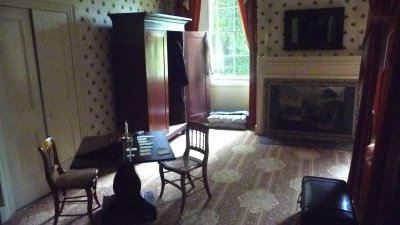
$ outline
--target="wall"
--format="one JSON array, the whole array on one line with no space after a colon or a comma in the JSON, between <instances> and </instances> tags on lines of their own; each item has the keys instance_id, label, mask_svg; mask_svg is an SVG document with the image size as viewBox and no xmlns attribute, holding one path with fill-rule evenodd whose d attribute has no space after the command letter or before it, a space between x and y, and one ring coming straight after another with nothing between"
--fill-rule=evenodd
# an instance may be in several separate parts
<instances>
[{"instance_id":1,"label":"wall","mask_svg":"<svg viewBox=\"0 0 400 225\"><path fill-rule=\"evenodd\" d=\"M54 4L65 5L69 8L73 7L75 11L73 16L75 23L72 40L76 46L73 53L74 62L78 62L74 66L75 78L75 82L77 89L77 98L79 105L80 120L82 131L82 135L94 135L107 133L115 130L115 119L113 107L113 101L111 75L111 54L110 50L111 34L111 22L107 13L137 12L141 11L154 12L164 12L164 1L160 0L74 0L67 1L63 0L0 0L0 5L15 7L32 8L42 8L40 9L53 8ZM2 219L6 220L12 215L15 210L11 203L1 208ZM0 173L0 179L3 188L9 187L10 180L3 177ZM8 196L7 199L13 199L14 196Z\"/></svg>"},{"instance_id":2,"label":"wall","mask_svg":"<svg viewBox=\"0 0 400 225\"><path fill-rule=\"evenodd\" d=\"M362 52L361 46L365 31L366 23L368 12L368 1L364 0L307 0L291 1L289 0L276 2L272 0L258 0L258 19L257 30L258 34L257 85L257 121L256 132L260 134L264 133L264 119L263 104L264 106L263 79L266 77L274 77L295 78L299 77L307 79L324 79L328 78L335 79L341 78L348 79L357 79L361 54ZM283 18L284 10L316 8L341 7L345 7L344 33L343 40L344 49L336 50L283 51Z\"/></svg>"},{"instance_id":3,"label":"wall","mask_svg":"<svg viewBox=\"0 0 400 225\"><path fill-rule=\"evenodd\" d=\"M324 0L316 1L308 0L294 1L288 0L284 1L258 0L258 56L306 56L315 55L319 56L334 55L361 55L359 47L364 31L368 4L367 0ZM77 67L77 75L78 97L83 135L103 134L115 130L115 119L113 107L110 58L111 54L109 47L111 39L111 21L107 15L109 13L134 12L140 11L155 12L162 12L167 11L171 13L173 9L173 0L135 0L131 1L109 0L73 0L76 10L76 37L79 51L76 56L79 63ZM286 9L326 7L345 6L346 10L344 43L346 50L324 51L283 51L283 12ZM234 108L247 108L248 102L244 101L242 106L235 105L236 95L240 98L248 93L248 89L244 88L221 86L214 86L211 93L214 100L213 109ZM220 101L219 95L229 96L228 101ZM51 2L61 2L65 4L63 0L55 0ZM207 1L203 1L203 7L207 5ZM229 102L235 103L230 106Z\"/></svg>"},{"instance_id":4,"label":"wall","mask_svg":"<svg viewBox=\"0 0 400 225\"><path fill-rule=\"evenodd\" d=\"M299 56L303 57L310 56L356 56L361 55L361 51L360 47L364 35L368 10L368 1L364 0L293 0L276 1L272 0L257 0L257 30L258 36L257 41L258 47L258 51L257 55L261 57L284 57ZM345 49L341 50L324 50L302 51L283 51L283 16L284 10L314 8L339 7L340 6L345 7L344 36L343 42ZM248 87L240 86L242 87L222 85L212 85L211 90L211 106L212 110L223 109L235 109L239 108L244 109L248 109ZM200 30L207 30L208 24L208 12L202 12L202 20L200 23ZM202 0L202 10L207 8L208 0Z\"/></svg>"},{"instance_id":5,"label":"wall","mask_svg":"<svg viewBox=\"0 0 400 225\"><path fill-rule=\"evenodd\" d=\"M302 56L317 55L360 55L361 52L359 48L363 34L366 20L368 2L364 0L327 0L313 1L309 0L289 1L258 0L258 56L283 56L298 55ZM73 0L76 10L76 37L79 50L76 56L79 63L77 67L77 75L78 97L83 135L103 134L115 130L115 119L113 107L110 58L111 54L109 47L111 39L111 21L107 15L109 13L134 12L140 11L155 12L173 11L173 0L135 0L131 1L109 0ZM282 50L283 42L283 10L296 8L329 7L332 6L346 6L346 14L344 44L347 49L335 51L305 51L287 52ZM217 95L230 96L229 100L236 104L234 94L242 96L248 93L248 89L234 87L230 89L225 86L215 86L211 96L217 104L212 104L212 109L233 108L247 108L248 103L244 101L243 106L229 105L228 101L220 101ZM61 2L65 4L63 0L52 0L52 2ZM208 3L204 0L203 7ZM228 105L218 105L223 102Z\"/></svg>"},{"instance_id":6,"label":"wall","mask_svg":"<svg viewBox=\"0 0 400 225\"><path fill-rule=\"evenodd\" d=\"M248 110L248 97L249 85L211 85L210 90L210 94L211 98L210 102L211 111L231 111Z\"/></svg>"},{"instance_id":7,"label":"wall","mask_svg":"<svg viewBox=\"0 0 400 225\"><path fill-rule=\"evenodd\" d=\"M265 0L257 0L258 34L258 56L343 56L361 55L361 51L359 47L364 34L368 4L367 0L287 0L283 1ZM81 114L83 134L87 135L102 134L115 130L115 119L113 107L110 59L111 53L109 49L111 38L111 22L106 13L112 13L136 11L160 12L173 13L173 0L135 0L131 1L109 0L73 0L76 6L77 28L77 33L79 48L79 77L80 87L79 99L81 107ZM283 51L283 11L287 9L298 9L328 7L335 7L344 5L346 17L345 21L344 50L314 51ZM248 86L228 86L212 85L211 90L211 110L225 109L248 109ZM206 8L208 1L202 0L202 9ZM206 29L201 22L201 30ZM208 18L206 13L203 18Z\"/></svg>"},{"instance_id":8,"label":"wall","mask_svg":"<svg viewBox=\"0 0 400 225\"><path fill-rule=\"evenodd\" d=\"M257 11L258 25L257 23L258 41L258 56L270 57L285 56L346 56L361 55L361 50L360 48L365 29L368 12L368 0L362 0L291 0L277 1L271 0L258 0L257 3L258 7ZM291 51L283 51L283 18L284 10L318 8L327 8L329 7L345 7L344 34L343 45L344 43L345 50Z\"/></svg>"},{"instance_id":9,"label":"wall","mask_svg":"<svg viewBox=\"0 0 400 225\"><path fill-rule=\"evenodd\" d=\"M165 3L164 8L164 13L174 15L174 1L176 0L164 0Z\"/></svg>"},{"instance_id":10,"label":"wall","mask_svg":"<svg viewBox=\"0 0 400 225\"><path fill-rule=\"evenodd\" d=\"M80 84L80 89L79 98L81 109L81 119L83 135L97 135L107 133L115 130L115 116L113 106L112 82L111 77L112 74L110 44L112 40L111 29L112 24L110 19L106 14L111 13L136 12L144 11L155 13L159 13L164 11L163 0L123 0L73 0L76 7L77 29L77 37L80 51L78 57L79 64L78 77Z\"/></svg>"}]
</instances>

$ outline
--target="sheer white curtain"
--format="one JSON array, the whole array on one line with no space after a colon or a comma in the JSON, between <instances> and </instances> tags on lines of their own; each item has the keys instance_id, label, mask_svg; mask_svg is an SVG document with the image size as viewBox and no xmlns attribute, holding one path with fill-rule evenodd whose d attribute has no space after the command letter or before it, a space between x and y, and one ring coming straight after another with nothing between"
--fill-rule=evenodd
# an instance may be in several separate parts
<instances>
[{"instance_id":1,"label":"sheer white curtain","mask_svg":"<svg viewBox=\"0 0 400 225\"><path fill-rule=\"evenodd\" d=\"M211 34L210 43L210 49L211 67L214 74L221 74L225 69L224 57L223 50L223 46L221 40L221 39L218 33L213 33Z\"/></svg>"}]
</instances>

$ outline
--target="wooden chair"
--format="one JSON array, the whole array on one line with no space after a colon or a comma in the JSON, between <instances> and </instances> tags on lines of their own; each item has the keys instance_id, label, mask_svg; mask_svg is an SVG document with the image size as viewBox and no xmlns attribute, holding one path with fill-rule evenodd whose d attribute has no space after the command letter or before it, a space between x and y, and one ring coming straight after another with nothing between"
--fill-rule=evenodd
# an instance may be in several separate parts
<instances>
[{"instance_id":1,"label":"wooden chair","mask_svg":"<svg viewBox=\"0 0 400 225\"><path fill-rule=\"evenodd\" d=\"M94 198L98 206L96 209L101 207L97 197L96 189L98 169L96 168L72 170L65 171L61 165L58 158L56 145L52 137L47 137L40 145L38 149L41 155L43 160L46 180L51 190L53 196L55 209L54 225L56 225L60 216L81 216L88 215L92 224L93 222L93 214L92 203ZM83 214L62 214L65 202L87 202L87 213ZM85 189L86 195L75 196L67 197L66 191L73 189ZM61 192L61 196L60 195L59 192Z\"/></svg>"},{"instance_id":2,"label":"wooden chair","mask_svg":"<svg viewBox=\"0 0 400 225\"><path fill-rule=\"evenodd\" d=\"M181 190L182 194L182 199L180 213L182 213L184 208L187 193L186 190L186 186L189 182L193 189L194 187L194 181L199 180L203 182L209 198L211 198L211 193L209 189L207 177L207 165L209 153L209 143L208 139L209 131L209 127L206 125L200 123L188 122L186 129L186 147L183 156L178 157L174 160L170 161L159 161L159 169L161 180L161 190L159 198L163 195L165 184L170 184L176 187ZM173 180L169 180L165 178L164 173L174 172L180 175L180 179ZM202 177L196 177L190 174L190 172L198 168L202 168ZM191 151L195 151L200 153L203 157L201 159L191 156ZM188 183L186 182L186 178L188 179ZM176 182L179 181L180 185Z\"/></svg>"}]
</instances>

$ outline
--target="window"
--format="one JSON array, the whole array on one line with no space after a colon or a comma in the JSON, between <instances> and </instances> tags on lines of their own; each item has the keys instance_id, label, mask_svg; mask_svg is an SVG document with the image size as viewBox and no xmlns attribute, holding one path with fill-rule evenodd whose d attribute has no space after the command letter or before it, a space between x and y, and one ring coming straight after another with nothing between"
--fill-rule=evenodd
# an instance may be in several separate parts
<instances>
[{"instance_id":1,"label":"window","mask_svg":"<svg viewBox=\"0 0 400 225\"><path fill-rule=\"evenodd\" d=\"M211 38L210 49L212 60L211 59L213 74L220 78L237 79L249 79L249 49L247 43L245 32L244 32L240 16L237 0L209 0L210 30Z\"/></svg>"}]
</instances>

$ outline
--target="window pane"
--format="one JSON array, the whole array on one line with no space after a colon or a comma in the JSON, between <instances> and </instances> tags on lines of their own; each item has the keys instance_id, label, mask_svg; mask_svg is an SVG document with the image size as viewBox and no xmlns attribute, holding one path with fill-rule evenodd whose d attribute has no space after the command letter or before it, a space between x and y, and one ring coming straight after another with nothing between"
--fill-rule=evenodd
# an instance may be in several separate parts
<instances>
[{"instance_id":1,"label":"window pane","mask_svg":"<svg viewBox=\"0 0 400 225\"><path fill-rule=\"evenodd\" d=\"M242 32L244 32L242 23L239 10L237 9L238 10L233 10L235 13L235 19L234 17L235 23L235 31Z\"/></svg>"},{"instance_id":2,"label":"window pane","mask_svg":"<svg viewBox=\"0 0 400 225\"><path fill-rule=\"evenodd\" d=\"M249 56L237 56L236 58L235 56L236 62L235 74L238 76L249 76Z\"/></svg>"},{"instance_id":3,"label":"window pane","mask_svg":"<svg viewBox=\"0 0 400 225\"><path fill-rule=\"evenodd\" d=\"M246 37L245 38L245 33L241 32L237 32L235 36L235 42L237 43L235 47L236 47L235 50L236 55L249 55L249 50Z\"/></svg>"},{"instance_id":4,"label":"window pane","mask_svg":"<svg viewBox=\"0 0 400 225\"><path fill-rule=\"evenodd\" d=\"M223 75L234 75L234 58L230 56L225 56L224 58L225 66Z\"/></svg>"},{"instance_id":5,"label":"window pane","mask_svg":"<svg viewBox=\"0 0 400 225\"><path fill-rule=\"evenodd\" d=\"M235 25L234 22L234 11L231 10L233 9L219 9L221 10L216 10L214 20L214 25L213 27L214 31L230 31L234 30Z\"/></svg>"},{"instance_id":6,"label":"window pane","mask_svg":"<svg viewBox=\"0 0 400 225\"><path fill-rule=\"evenodd\" d=\"M215 7L229 7L236 6L237 4L237 0L212 0L212 5Z\"/></svg>"},{"instance_id":7,"label":"window pane","mask_svg":"<svg viewBox=\"0 0 400 225\"><path fill-rule=\"evenodd\" d=\"M230 32L223 32L219 34L221 35L220 36L223 49L223 54L225 55L229 55L233 54L233 49L234 51L232 44L234 41Z\"/></svg>"},{"instance_id":8,"label":"window pane","mask_svg":"<svg viewBox=\"0 0 400 225\"><path fill-rule=\"evenodd\" d=\"M212 36L211 40L210 40L212 63L214 73L218 75L224 75L233 77L242 76L249 77L249 51L245 34L243 28L237 3L237 0L210 0L211 6L210 14L211 30L210 32Z\"/></svg>"}]
</instances>

